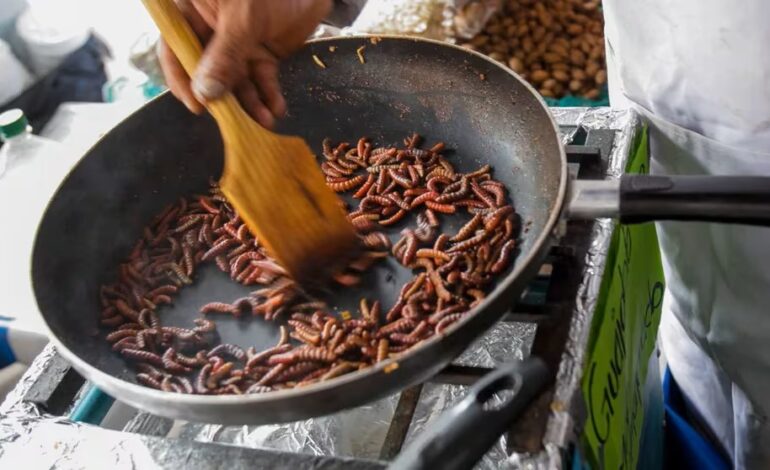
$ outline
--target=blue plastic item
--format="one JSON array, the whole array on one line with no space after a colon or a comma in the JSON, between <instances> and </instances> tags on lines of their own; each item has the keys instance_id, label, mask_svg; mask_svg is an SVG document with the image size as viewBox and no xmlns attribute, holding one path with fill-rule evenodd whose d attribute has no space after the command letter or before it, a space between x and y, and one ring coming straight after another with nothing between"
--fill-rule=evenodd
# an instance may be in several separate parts
<instances>
[{"instance_id":1,"label":"blue plastic item","mask_svg":"<svg viewBox=\"0 0 770 470\"><path fill-rule=\"evenodd\" d=\"M8 339L8 328L0 326L0 368L3 368L7 366L16 362L16 358L10 346Z\"/></svg>"},{"instance_id":2,"label":"blue plastic item","mask_svg":"<svg viewBox=\"0 0 770 470\"><path fill-rule=\"evenodd\" d=\"M663 388L666 420L665 443L665 468L678 469L727 470L732 467L726 457L710 442L703 437L686 419L686 398L682 393L668 368L663 379Z\"/></svg>"},{"instance_id":3,"label":"blue plastic item","mask_svg":"<svg viewBox=\"0 0 770 470\"><path fill-rule=\"evenodd\" d=\"M115 400L93 385L89 383L87 389L83 395L74 406L68 417L73 421L97 425L103 420Z\"/></svg>"}]
</instances>

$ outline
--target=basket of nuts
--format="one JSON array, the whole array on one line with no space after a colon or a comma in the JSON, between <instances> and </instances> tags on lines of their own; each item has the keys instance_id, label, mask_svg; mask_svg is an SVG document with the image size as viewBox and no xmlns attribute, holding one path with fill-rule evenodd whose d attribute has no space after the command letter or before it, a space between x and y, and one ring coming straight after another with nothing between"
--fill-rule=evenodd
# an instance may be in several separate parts
<instances>
[{"instance_id":1,"label":"basket of nuts","mask_svg":"<svg viewBox=\"0 0 770 470\"><path fill-rule=\"evenodd\" d=\"M461 42L462 46L486 54L491 58L504 63L534 86L551 106L600 106L608 104L607 81L602 14L600 0L507 0L500 11L491 18L481 32L466 42Z\"/></svg>"}]
</instances>

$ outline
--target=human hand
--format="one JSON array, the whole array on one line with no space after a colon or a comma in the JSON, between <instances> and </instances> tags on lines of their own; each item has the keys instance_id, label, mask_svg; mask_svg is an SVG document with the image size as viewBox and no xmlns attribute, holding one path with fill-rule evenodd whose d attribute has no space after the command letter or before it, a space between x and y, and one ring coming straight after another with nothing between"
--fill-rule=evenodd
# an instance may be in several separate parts
<instances>
[{"instance_id":1,"label":"human hand","mask_svg":"<svg viewBox=\"0 0 770 470\"><path fill-rule=\"evenodd\" d=\"M198 114L203 111L203 104L221 97L228 92L234 93L246 111L258 122L269 129L276 119L284 115L286 106L278 80L278 62L300 47L331 8L331 0L175 0L180 9L204 45L203 55L192 80L164 40L159 44L159 59L170 90L192 112Z\"/></svg>"}]
</instances>

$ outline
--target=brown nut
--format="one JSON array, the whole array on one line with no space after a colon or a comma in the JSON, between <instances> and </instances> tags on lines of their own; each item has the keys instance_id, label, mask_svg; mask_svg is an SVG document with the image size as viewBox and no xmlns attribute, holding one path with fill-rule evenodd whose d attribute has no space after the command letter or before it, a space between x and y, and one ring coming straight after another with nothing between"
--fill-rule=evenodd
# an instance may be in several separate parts
<instances>
[{"instance_id":1,"label":"brown nut","mask_svg":"<svg viewBox=\"0 0 770 470\"><path fill-rule=\"evenodd\" d=\"M533 83L539 83L543 82L548 79L549 79L549 73L543 70L536 70L531 73L530 77Z\"/></svg>"},{"instance_id":2,"label":"brown nut","mask_svg":"<svg viewBox=\"0 0 770 470\"><path fill-rule=\"evenodd\" d=\"M539 26L533 30L531 36L535 42L541 42L544 38L546 34L546 28L542 26Z\"/></svg>"},{"instance_id":3,"label":"brown nut","mask_svg":"<svg viewBox=\"0 0 770 470\"><path fill-rule=\"evenodd\" d=\"M554 70L551 75L555 79L560 82L565 83L569 82L570 80L570 76L566 71L562 70Z\"/></svg>"},{"instance_id":4,"label":"brown nut","mask_svg":"<svg viewBox=\"0 0 770 470\"><path fill-rule=\"evenodd\" d=\"M551 64L560 62L562 59L558 54L550 53L546 53L544 54L543 55L543 59L546 63Z\"/></svg>"},{"instance_id":5,"label":"brown nut","mask_svg":"<svg viewBox=\"0 0 770 470\"><path fill-rule=\"evenodd\" d=\"M553 98L554 96L553 92L550 90L541 88L539 91L540 94L545 97L549 97Z\"/></svg>"},{"instance_id":6,"label":"brown nut","mask_svg":"<svg viewBox=\"0 0 770 470\"><path fill-rule=\"evenodd\" d=\"M600 91L597 89L592 89L585 94L584 97L588 99L594 100L598 99L600 95Z\"/></svg>"},{"instance_id":7,"label":"brown nut","mask_svg":"<svg viewBox=\"0 0 770 470\"><path fill-rule=\"evenodd\" d=\"M539 63L542 55L537 51L532 51L526 55L523 62L529 66L531 66L534 64Z\"/></svg>"},{"instance_id":8,"label":"brown nut","mask_svg":"<svg viewBox=\"0 0 770 470\"><path fill-rule=\"evenodd\" d=\"M590 54L591 51L593 47L590 41L584 38L579 41L579 42L577 47L585 54Z\"/></svg>"},{"instance_id":9,"label":"brown nut","mask_svg":"<svg viewBox=\"0 0 770 470\"><path fill-rule=\"evenodd\" d=\"M532 38L527 36L527 37L523 38L521 45L521 48L527 53L531 52L534 48L535 46L533 40L532 42Z\"/></svg>"},{"instance_id":10,"label":"brown nut","mask_svg":"<svg viewBox=\"0 0 770 470\"><path fill-rule=\"evenodd\" d=\"M577 68L573 68L571 71L572 79L580 81L585 80L586 76L584 70Z\"/></svg>"},{"instance_id":11,"label":"brown nut","mask_svg":"<svg viewBox=\"0 0 770 470\"><path fill-rule=\"evenodd\" d=\"M569 82L569 89L572 93L576 93L581 89L583 85L581 81L579 80L573 80Z\"/></svg>"},{"instance_id":12,"label":"brown nut","mask_svg":"<svg viewBox=\"0 0 770 470\"><path fill-rule=\"evenodd\" d=\"M555 88L558 83L555 79L551 78L549 78L542 83L542 88L550 90L555 91Z\"/></svg>"},{"instance_id":13,"label":"brown nut","mask_svg":"<svg viewBox=\"0 0 770 470\"><path fill-rule=\"evenodd\" d=\"M570 52L570 62L574 65L578 66L582 66L585 64L586 60L585 54L582 51L578 50L573 50L571 51Z\"/></svg>"},{"instance_id":14,"label":"brown nut","mask_svg":"<svg viewBox=\"0 0 770 470\"><path fill-rule=\"evenodd\" d=\"M500 24L491 24L493 25L489 25L485 28L485 32L491 35L497 35L501 33L503 29L502 25Z\"/></svg>"},{"instance_id":15,"label":"brown nut","mask_svg":"<svg viewBox=\"0 0 770 470\"><path fill-rule=\"evenodd\" d=\"M562 62L557 62L559 63L552 64L551 63L550 68L555 71L559 70L567 72L570 70L570 66Z\"/></svg>"},{"instance_id":16,"label":"brown nut","mask_svg":"<svg viewBox=\"0 0 770 470\"><path fill-rule=\"evenodd\" d=\"M553 42L548 45L547 50L550 52L557 54L561 57L563 58L567 58L568 56L568 48L554 42Z\"/></svg>"},{"instance_id":17,"label":"brown nut","mask_svg":"<svg viewBox=\"0 0 770 470\"><path fill-rule=\"evenodd\" d=\"M521 73L525 70L523 62L519 59L515 57L511 57L508 61L508 65L513 71L517 73Z\"/></svg>"},{"instance_id":18,"label":"brown nut","mask_svg":"<svg viewBox=\"0 0 770 470\"><path fill-rule=\"evenodd\" d=\"M584 28L581 24L573 23L574 24L569 24L566 29L569 34L575 36L582 34L584 32Z\"/></svg>"},{"instance_id":19,"label":"brown nut","mask_svg":"<svg viewBox=\"0 0 770 470\"><path fill-rule=\"evenodd\" d=\"M592 61L587 64L585 68L585 72L587 76L595 77L596 74L600 69L601 68L597 62Z\"/></svg>"},{"instance_id":20,"label":"brown nut","mask_svg":"<svg viewBox=\"0 0 770 470\"><path fill-rule=\"evenodd\" d=\"M597 85L603 85L607 80L607 74L606 70L599 70L595 75L594 79Z\"/></svg>"},{"instance_id":21,"label":"brown nut","mask_svg":"<svg viewBox=\"0 0 770 470\"><path fill-rule=\"evenodd\" d=\"M593 60L601 59L604 55L604 51L603 47L599 46L594 46L589 55L589 58Z\"/></svg>"},{"instance_id":22,"label":"brown nut","mask_svg":"<svg viewBox=\"0 0 770 470\"><path fill-rule=\"evenodd\" d=\"M479 47L484 45L488 43L490 39L487 35L480 34L471 39L471 44L476 47Z\"/></svg>"},{"instance_id":23,"label":"brown nut","mask_svg":"<svg viewBox=\"0 0 770 470\"><path fill-rule=\"evenodd\" d=\"M535 5L535 10L539 21L541 25L545 26L546 28L550 27L553 21L553 17L551 15L543 4L543 2L537 2Z\"/></svg>"},{"instance_id":24,"label":"brown nut","mask_svg":"<svg viewBox=\"0 0 770 470\"><path fill-rule=\"evenodd\" d=\"M507 42L503 42L493 45L491 48L492 51L498 52L502 54L507 55L509 51L509 46Z\"/></svg>"},{"instance_id":25,"label":"brown nut","mask_svg":"<svg viewBox=\"0 0 770 470\"><path fill-rule=\"evenodd\" d=\"M501 61L505 61L505 55L499 52L495 51L493 52L491 52L488 56L494 60Z\"/></svg>"}]
</instances>

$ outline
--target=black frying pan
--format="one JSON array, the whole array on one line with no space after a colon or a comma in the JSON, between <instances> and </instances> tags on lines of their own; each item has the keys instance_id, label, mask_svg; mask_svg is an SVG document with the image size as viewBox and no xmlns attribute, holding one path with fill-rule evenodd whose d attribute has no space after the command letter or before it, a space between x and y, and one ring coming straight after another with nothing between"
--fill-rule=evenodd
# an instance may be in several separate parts
<instances>
[{"instance_id":1,"label":"black frying pan","mask_svg":"<svg viewBox=\"0 0 770 470\"><path fill-rule=\"evenodd\" d=\"M180 396L136 385L131 365L111 350L98 325L100 284L115 278L117 268L147 224L166 204L186 195L206 191L209 179L222 171L222 144L215 123L208 117L194 117L168 93L147 104L100 140L73 170L53 197L39 228L33 258L33 284L39 307L61 351L81 373L109 394L132 405L162 415L196 421L224 423L260 423L297 420L355 406L395 392L437 373L507 311L540 265L553 238L553 227L559 217L566 186L566 160L554 124L543 103L524 82L483 56L437 42L388 37L375 46L366 38L340 38L312 43L283 65L281 78L290 113L278 130L303 136L319 153L322 138L353 141L366 134L378 145L395 144L414 131L423 134L428 142L445 141L449 158L460 171L473 171L487 162L494 166L494 177L506 184L521 218L533 224L523 237L515 264L473 315L449 332L398 359L398 368L385 374L389 360L370 369L300 389L248 396ZM234 283L214 266L201 267L195 284L183 290L172 305L159 310L162 323L190 327L201 304L216 300L231 301L254 289ZM393 304L401 286L414 275L391 260L368 274L360 288L336 291L331 304L355 312L360 297L380 298L386 307ZM276 343L278 325L259 320L216 317L217 328L223 341L261 349ZM441 229L455 232L466 219L459 216ZM359 62L355 49L365 44L366 65ZM321 70L311 58L316 53L328 66ZM396 238L403 225L391 231Z\"/></svg>"},{"instance_id":2,"label":"black frying pan","mask_svg":"<svg viewBox=\"0 0 770 470\"><path fill-rule=\"evenodd\" d=\"M167 93L145 106L106 135L73 170L53 198L39 228L33 258L33 284L39 306L60 350L80 372L109 394L132 405L162 415L196 421L224 423L262 423L295 420L328 413L369 402L424 380L444 367L513 305L540 265L555 237L555 226L563 215L567 192L566 160L555 125L541 98L524 81L499 64L479 54L439 42L389 37L374 45L366 38L346 38L315 41L283 65L281 79L291 113L278 130L300 135L319 150L323 137L352 141L365 134L378 144L394 144L415 130L431 141L445 141L450 158L460 171L471 171L488 162L494 167L494 177L508 186L518 214L531 226L522 234L515 266L502 277L484 302L444 334L398 358L398 368L386 374L387 360L370 369L299 389L244 396L190 396L167 393L135 384L134 373L122 358L111 352L98 327L98 286L115 277L117 265L141 234L142 229L168 202L206 189L209 176L218 176L222 168L222 144L213 120L191 115ZM624 179L622 191L611 184L575 187L570 203L576 216L615 215L631 206L638 221L661 214L670 218L700 218L758 223L770 222L770 178L688 180L678 179ZM175 304L160 311L163 323L190 327L200 305L213 300L231 300L251 290L234 283L214 267L201 269L195 285L182 291ZM335 292L334 301L341 309L354 307L360 297L379 298L388 306L412 274L393 262L372 271L360 288ZM262 348L275 344L277 325L258 320L216 319L223 341ZM503 371L508 378L497 380L482 392L503 387L520 389L519 397L532 396L545 382L549 372L535 361ZM501 424L522 407L513 399L501 410L476 413L465 423L473 425L494 415ZM365 44L366 65L359 63L355 49ZM716 197L702 191L704 184L718 184ZM316 53L328 66L323 71L311 60ZM458 218L443 229L455 230L465 221ZM480 448L487 441L478 434Z\"/></svg>"}]
</instances>

